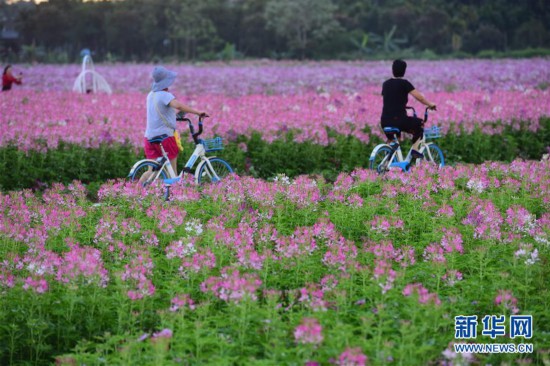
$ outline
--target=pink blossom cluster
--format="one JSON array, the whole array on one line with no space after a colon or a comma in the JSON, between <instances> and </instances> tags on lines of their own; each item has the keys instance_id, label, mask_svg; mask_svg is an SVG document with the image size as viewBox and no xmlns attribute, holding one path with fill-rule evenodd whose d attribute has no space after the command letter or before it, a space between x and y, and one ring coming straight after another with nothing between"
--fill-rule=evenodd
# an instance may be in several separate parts
<instances>
[{"instance_id":1,"label":"pink blossom cluster","mask_svg":"<svg viewBox=\"0 0 550 366\"><path fill-rule=\"evenodd\" d=\"M455 284L463 279L463 275L460 271L456 270L448 270L442 277L442 279L447 285L451 287L455 285Z\"/></svg>"},{"instance_id":2,"label":"pink blossom cluster","mask_svg":"<svg viewBox=\"0 0 550 366\"><path fill-rule=\"evenodd\" d=\"M329 304L325 297L325 289L317 284L308 284L307 286L300 289L299 294L297 299L298 303L302 304L314 311L327 311Z\"/></svg>"},{"instance_id":3,"label":"pink blossom cluster","mask_svg":"<svg viewBox=\"0 0 550 366\"><path fill-rule=\"evenodd\" d=\"M391 60L381 61L334 61L312 62L276 61L261 60L229 63L214 62L197 64L176 64L164 66L177 72L178 76L173 86L179 93L194 94L212 94L235 95L258 94L298 94L307 91L339 91L350 92L359 91L368 86L380 86L384 80L391 77ZM550 80L550 61L546 58L532 58L528 59L474 60L409 61L406 76L420 91L507 90L522 90L544 86L544 82ZM25 82L19 87L28 90L71 90L74 82L81 70L81 65L14 65L15 70L25 71ZM149 91L151 85L151 72L156 65L148 64L96 64L94 69L104 77L116 93Z\"/></svg>"},{"instance_id":4,"label":"pink blossom cluster","mask_svg":"<svg viewBox=\"0 0 550 366\"><path fill-rule=\"evenodd\" d=\"M187 294L182 294L172 298L171 303L170 311L175 312L186 307L193 311L196 307L195 303L191 297Z\"/></svg>"},{"instance_id":5,"label":"pink blossom cluster","mask_svg":"<svg viewBox=\"0 0 550 366\"><path fill-rule=\"evenodd\" d=\"M441 301L436 293L430 293L428 289L425 288L422 284L418 283L407 284L402 292L404 296L408 297L414 294L418 295L418 302L422 304L432 303L436 305L441 305Z\"/></svg>"},{"instance_id":6,"label":"pink blossom cluster","mask_svg":"<svg viewBox=\"0 0 550 366\"><path fill-rule=\"evenodd\" d=\"M210 277L200 285L201 291L208 293L211 293L217 297L227 302L238 303L246 299L257 300L257 296L256 292L262 283L256 274L250 273L245 273L241 275L239 270L225 266L222 270L221 276L217 277Z\"/></svg>"},{"instance_id":7,"label":"pink blossom cluster","mask_svg":"<svg viewBox=\"0 0 550 366\"><path fill-rule=\"evenodd\" d=\"M506 217L505 221L511 228L514 232L527 233L535 229L535 225L536 217L523 207L519 205L514 206L510 207L506 210Z\"/></svg>"},{"instance_id":8,"label":"pink blossom cluster","mask_svg":"<svg viewBox=\"0 0 550 366\"><path fill-rule=\"evenodd\" d=\"M99 202L86 201L82 184L55 185L38 195L30 191L0 193L0 292L10 299L22 293L35 301L49 301L58 294L72 296L71 291L93 289L75 295L86 299L87 292L119 302L119 297L139 300L149 311L159 304L163 331L146 333L145 339L170 340L172 324L223 309L216 316L232 315L234 307L261 314L261 326L267 333L277 326L277 317L286 321L284 334L301 348L312 350L348 325L344 318L331 319L336 313L363 314L366 323L373 317L398 316L400 301L407 306L443 306L445 311L469 304L479 278L469 270L462 273L471 261L479 262L470 249L481 246L507 255L497 271L492 267L484 273L495 274L523 271L537 275L523 285L530 290L540 277L548 258L547 242L550 237L550 161L518 161L511 163L486 163L478 166L458 165L438 170L420 164L407 173L391 172L381 178L365 168L341 174L334 183L315 177L279 178L271 181L234 176L215 184L196 187L188 182L172 187L182 195L167 203L162 201L162 190L158 187L140 188L129 182L108 182L101 188ZM499 278L488 285L495 298L482 297L480 307L500 308L514 314L533 300L514 298L515 289L498 290L504 282ZM344 347L332 350L333 364L354 365L367 363L366 354L348 338ZM429 217L433 230L408 242L407 231L415 232L415 221L406 217L421 210L422 217ZM473 192L465 183L473 178L486 183L482 192ZM348 198L360 193L367 205L348 205ZM50 217L62 217L60 230L55 228ZM459 357L446 350L445 357L450 361ZM516 194L529 200L518 201Z\"/></svg>"},{"instance_id":9,"label":"pink blossom cluster","mask_svg":"<svg viewBox=\"0 0 550 366\"><path fill-rule=\"evenodd\" d=\"M512 291L508 290L499 290L496 297L494 301L497 306L501 306L509 311L513 314L519 313L519 309L517 306L518 300L513 295Z\"/></svg>"},{"instance_id":10,"label":"pink blossom cluster","mask_svg":"<svg viewBox=\"0 0 550 366\"><path fill-rule=\"evenodd\" d=\"M492 201L488 200L478 200L473 203L472 209L468 215L463 221L464 224L473 226L474 230L474 237L481 239L491 239L500 240L501 236L501 225L503 222L502 216Z\"/></svg>"},{"instance_id":11,"label":"pink blossom cluster","mask_svg":"<svg viewBox=\"0 0 550 366\"><path fill-rule=\"evenodd\" d=\"M319 344L323 341L324 337L322 333L323 328L316 318L303 318L300 324L295 328L294 333L294 338L297 343L306 344Z\"/></svg>"},{"instance_id":12,"label":"pink blossom cluster","mask_svg":"<svg viewBox=\"0 0 550 366\"><path fill-rule=\"evenodd\" d=\"M358 346L354 348L346 348L344 352L342 352L338 358L337 365L340 366L364 366L367 364L368 358L362 351Z\"/></svg>"},{"instance_id":13,"label":"pink blossom cluster","mask_svg":"<svg viewBox=\"0 0 550 366\"><path fill-rule=\"evenodd\" d=\"M101 287L106 287L107 283L109 279L107 270L104 265L100 250L94 248L81 246L76 243L69 243L70 250L64 254L57 273L57 280L66 283L73 283L80 278L84 280L87 284L96 283Z\"/></svg>"},{"instance_id":14,"label":"pink blossom cluster","mask_svg":"<svg viewBox=\"0 0 550 366\"><path fill-rule=\"evenodd\" d=\"M374 254L377 259L394 261L404 268L415 264L415 249L408 245L401 246L401 248L396 248L391 241L382 241L380 242L367 242L365 245L365 250Z\"/></svg>"},{"instance_id":15,"label":"pink blossom cluster","mask_svg":"<svg viewBox=\"0 0 550 366\"><path fill-rule=\"evenodd\" d=\"M379 87L352 94L311 92L298 95L250 95L234 97L216 95L176 96L190 106L207 110L211 116L205 123L206 135L219 135L230 141L241 135L249 136L254 131L260 131L264 140L271 141L280 138L291 130L296 132L295 141L311 141L326 145L333 141L327 131L331 130L343 135L352 135L364 142L369 142L370 135L362 130L367 126L376 136L383 137L379 125L382 102ZM46 92L15 90L0 98L0 125L4 133L0 138L0 147L14 141L21 150L56 148L61 140L87 147L97 147L101 144L123 143L128 142L138 149L142 147L146 123L145 94L129 93L110 95L80 95L67 92ZM540 129L540 117L550 116L550 90L530 90L524 91L496 91L492 93L476 91L426 93L428 98L438 104L438 111L430 114L429 125L441 125L443 132L471 133L478 125L485 134L500 134L507 124L519 130L521 121L525 121L529 130L536 131ZM188 139L187 126L180 125L180 131L184 140ZM421 112L422 107L418 103L410 101Z\"/></svg>"},{"instance_id":16,"label":"pink blossom cluster","mask_svg":"<svg viewBox=\"0 0 550 366\"><path fill-rule=\"evenodd\" d=\"M524 264L529 265L533 265L537 262L539 261L539 252L537 248L533 248L533 244L520 243L519 248L514 254L515 257L519 259L524 261Z\"/></svg>"},{"instance_id":17,"label":"pink blossom cluster","mask_svg":"<svg viewBox=\"0 0 550 366\"><path fill-rule=\"evenodd\" d=\"M155 287L151 279L153 274L154 264L147 251L137 251L129 264L124 265L124 270L121 274L120 277L123 282L127 283L128 288L127 295L131 300L137 300L154 295L155 291Z\"/></svg>"},{"instance_id":18,"label":"pink blossom cluster","mask_svg":"<svg viewBox=\"0 0 550 366\"><path fill-rule=\"evenodd\" d=\"M429 245L425 248L423 256L426 261L430 261L434 262L445 263L446 259L444 255L455 252L462 254L464 251L462 244L463 242L462 236L456 227L449 228L441 228L444 234L440 242L441 243L433 243Z\"/></svg>"},{"instance_id":19,"label":"pink blossom cluster","mask_svg":"<svg viewBox=\"0 0 550 366\"><path fill-rule=\"evenodd\" d=\"M208 271L216 266L216 257L210 248L200 248L197 252L193 254L189 257L184 257L181 265L179 268L180 272L185 276L186 271L191 271L197 273L203 271Z\"/></svg>"},{"instance_id":20,"label":"pink blossom cluster","mask_svg":"<svg viewBox=\"0 0 550 366\"><path fill-rule=\"evenodd\" d=\"M375 218L370 222L370 226L373 231L378 232L385 233L389 233L395 230L404 230L404 223L402 219L390 217L388 218L380 216L375 216Z\"/></svg>"}]
</instances>

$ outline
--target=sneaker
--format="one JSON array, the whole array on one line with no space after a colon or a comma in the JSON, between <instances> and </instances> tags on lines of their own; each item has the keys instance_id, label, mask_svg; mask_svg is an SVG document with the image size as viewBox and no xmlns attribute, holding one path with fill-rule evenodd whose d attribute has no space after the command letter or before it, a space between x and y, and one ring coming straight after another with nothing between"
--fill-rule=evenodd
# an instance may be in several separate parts
<instances>
[{"instance_id":1,"label":"sneaker","mask_svg":"<svg viewBox=\"0 0 550 366\"><path fill-rule=\"evenodd\" d=\"M423 159L424 157L423 153L422 153L418 151L413 149L411 152L412 157L419 159Z\"/></svg>"}]
</instances>

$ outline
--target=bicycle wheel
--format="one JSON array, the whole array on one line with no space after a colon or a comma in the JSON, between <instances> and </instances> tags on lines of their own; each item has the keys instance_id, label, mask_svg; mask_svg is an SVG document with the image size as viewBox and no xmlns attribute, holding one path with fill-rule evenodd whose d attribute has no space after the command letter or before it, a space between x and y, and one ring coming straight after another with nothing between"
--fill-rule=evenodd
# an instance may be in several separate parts
<instances>
[{"instance_id":1,"label":"bicycle wheel","mask_svg":"<svg viewBox=\"0 0 550 366\"><path fill-rule=\"evenodd\" d=\"M444 156L442 150L436 145L432 143L428 144L427 144L425 149L423 149L423 153L425 157L425 160L438 166L439 167L443 167L445 164Z\"/></svg>"},{"instance_id":2,"label":"bicycle wheel","mask_svg":"<svg viewBox=\"0 0 550 366\"><path fill-rule=\"evenodd\" d=\"M220 158L211 158L207 161L209 161L215 173L215 175L211 170L206 161L200 166L198 173L197 180L199 184L219 181L225 177L234 172L228 162Z\"/></svg>"},{"instance_id":3,"label":"bicycle wheel","mask_svg":"<svg viewBox=\"0 0 550 366\"><path fill-rule=\"evenodd\" d=\"M133 172L130 176L130 180L134 182L141 182L142 185L146 186L150 184L160 177L163 180L167 178L167 176L163 168L159 175L159 171L162 167L161 164L149 161L146 161L137 166ZM151 168L152 172L148 178L143 175L148 172L149 172L149 168Z\"/></svg>"},{"instance_id":4,"label":"bicycle wheel","mask_svg":"<svg viewBox=\"0 0 550 366\"><path fill-rule=\"evenodd\" d=\"M389 146L382 146L376 153L374 157L370 161L370 169L376 170L377 172L381 174L389 171L389 167L391 163L392 156L394 152Z\"/></svg>"}]
</instances>

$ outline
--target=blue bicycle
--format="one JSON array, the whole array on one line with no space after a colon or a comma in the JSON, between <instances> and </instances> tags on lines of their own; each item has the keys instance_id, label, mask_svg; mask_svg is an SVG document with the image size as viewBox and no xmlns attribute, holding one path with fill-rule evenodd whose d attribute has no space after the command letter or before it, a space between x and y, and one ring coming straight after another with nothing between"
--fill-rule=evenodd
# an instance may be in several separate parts
<instances>
[{"instance_id":1,"label":"blue bicycle","mask_svg":"<svg viewBox=\"0 0 550 366\"><path fill-rule=\"evenodd\" d=\"M382 174L392 169L398 169L407 172L411 168L412 160L412 146L404 159L398 137L401 131L395 127L383 127L384 133L394 135L390 143L380 144L375 147L372 152L369 159L369 167ZM424 133L420 141L419 148L419 152L424 155L424 159L416 159L417 164L422 160L426 161L441 167L445 166L445 159L442 151L437 145L426 140L441 137L441 132L438 126L433 127L424 129ZM427 122L428 118L428 108L426 108L423 123ZM416 117L416 110L412 107L406 107L413 111L413 116Z\"/></svg>"}]
</instances>

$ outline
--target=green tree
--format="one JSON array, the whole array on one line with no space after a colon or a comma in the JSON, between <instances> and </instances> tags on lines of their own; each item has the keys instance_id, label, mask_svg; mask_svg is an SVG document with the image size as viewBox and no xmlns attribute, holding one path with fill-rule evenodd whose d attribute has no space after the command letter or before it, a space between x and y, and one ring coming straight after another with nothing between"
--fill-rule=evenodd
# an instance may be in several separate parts
<instances>
[{"instance_id":1,"label":"green tree","mask_svg":"<svg viewBox=\"0 0 550 366\"><path fill-rule=\"evenodd\" d=\"M541 21L532 19L521 24L515 33L514 41L514 45L518 48L525 47L543 47L548 45L550 32L549 32Z\"/></svg>"},{"instance_id":2,"label":"green tree","mask_svg":"<svg viewBox=\"0 0 550 366\"><path fill-rule=\"evenodd\" d=\"M301 58L305 57L307 47L313 40L317 40L338 29L340 24L333 18L337 7L330 0L272 0L267 3L266 11L267 27L272 29L280 36L286 39L291 50L298 52Z\"/></svg>"},{"instance_id":3,"label":"green tree","mask_svg":"<svg viewBox=\"0 0 550 366\"><path fill-rule=\"evenodd\" d=\"M421 15L416 24L417 28L417 36L415 40L415 46L422 50L429 49L433 50L439 53L444 53L452 50L452 34L450 28L450 18L448 14L442 10L434 8L431 8Z\"/></svg>"},{"instance_id":4,"label":"green tree","mask_svg":"<svg viewBox=\"0 0 550 366\"><path fill-rule=\"evenodd\" d=\"M204 0L188 0L184 1L176 0L171 0L170 5L165 8L165 15L169 25L168 31L169 31L168 37L172 42L174 55L179 57L183 52L183 57L188 60L197 58L201 53L210 52L212 53L221 43L217 36L216 29L212 20L202 14L206 6Z\"/></svg>"}]
</instances>

